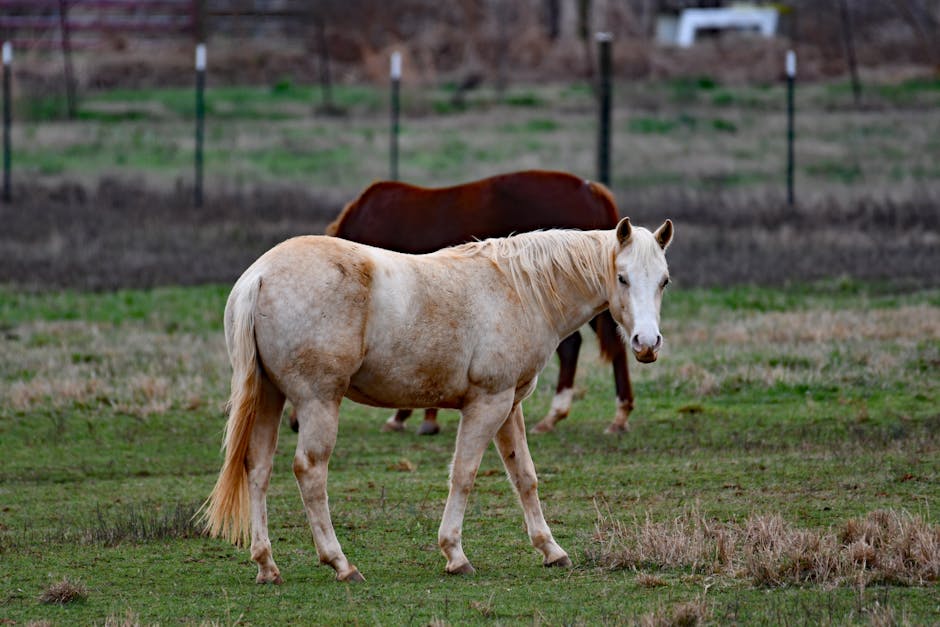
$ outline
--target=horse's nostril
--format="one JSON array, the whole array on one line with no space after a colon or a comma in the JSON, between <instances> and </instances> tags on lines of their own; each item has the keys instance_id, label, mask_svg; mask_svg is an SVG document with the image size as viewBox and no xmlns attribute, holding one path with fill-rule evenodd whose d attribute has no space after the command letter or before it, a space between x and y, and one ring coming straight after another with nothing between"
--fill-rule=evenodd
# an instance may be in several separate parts
<instances>
[{"instance_id":1,"label":"horse's nostril","mask_svg":"<svg viewBox=\"0 0 940 627\"><path fill-rule=\"evenodd\" d=\"M656 352L657 351L661 348L663 341L663 339L661 335L657 334L656 340L655 344L653 348Z\"/></svg>"},{"instance_id":2,"label":"horse's nostril","mask_svg":"<svg viewBox=\"0 0 940 627\"><path fill-rule=\"evenodd\" d=\"M643 348L640 343L638 334L634 334L631 340L631 348L635 351L639 351Z\"/></svg>"}]
</instances>

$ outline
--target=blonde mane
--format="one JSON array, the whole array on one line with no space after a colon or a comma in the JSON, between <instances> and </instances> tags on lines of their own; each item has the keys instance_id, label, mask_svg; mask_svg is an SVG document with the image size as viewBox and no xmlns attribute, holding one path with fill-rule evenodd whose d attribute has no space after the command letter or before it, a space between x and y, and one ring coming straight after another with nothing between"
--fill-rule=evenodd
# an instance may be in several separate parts
<instances>
[{"instance_id":1,"label":"blonde mane","mask_svg":"<svg viewBox=\"0 0 940 627\"><path fill-rule=\"evenodd\" d=\"M442 253L460 256L483 256L491 260L505 276L509 278L521 301L528 308L534 307L551 320L556 320L566 308L559 283L566 281L574 284L584 299L607 293L607 281L613 276L613 262L617 243L612 231L583 231L558 229L519 234L506 238L495 238L473 242L446 249Z\"/></svg>"}]
</instances>

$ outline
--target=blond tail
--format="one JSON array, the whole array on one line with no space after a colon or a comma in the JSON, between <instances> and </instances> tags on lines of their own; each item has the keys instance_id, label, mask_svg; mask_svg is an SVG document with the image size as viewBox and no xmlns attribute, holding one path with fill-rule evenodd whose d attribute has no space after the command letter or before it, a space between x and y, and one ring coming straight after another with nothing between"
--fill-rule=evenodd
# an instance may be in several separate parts
<instances>
[{"instance_id":1,"label":"blond tail","mask_svg":"<svg viewBox=\"0 0 940 627\"><path fill-rule=\"evenodd\" d=\"M254 328L254 317L261 277L245 275L236 284L228 300L225 315L227 345L233 372L231 382L231 395L227 405L229 415L226 425L223 447L225 458L215 486L201 510L201 520L209 534L214 537L221 536L236 544L247 543L250 535L250 515L247 471L245 461L261 394L262 375L258 359Z\"/></svg>"}]
</instances>

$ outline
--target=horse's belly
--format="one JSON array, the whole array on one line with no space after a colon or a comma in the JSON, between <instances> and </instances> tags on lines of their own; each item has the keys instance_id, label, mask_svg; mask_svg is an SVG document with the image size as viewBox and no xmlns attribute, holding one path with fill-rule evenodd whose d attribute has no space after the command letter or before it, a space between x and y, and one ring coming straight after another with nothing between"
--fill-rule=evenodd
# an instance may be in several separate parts
<instances>
[{"instance_id":1,"label":"horse's belly","mask_svg":"<svg viewBox=\"0 0 940 627\"><path fill-rule=\"evenodd\" d=\"M428 367L398 371L393 367L377 368L373 369L365 365L351 378L346 396L353 401L374 406L397 408L420 408L431 407L454 408L459 407L467 389L466 377L461 377L452 371L441 368Z\"/></svg>"}]
</instances>

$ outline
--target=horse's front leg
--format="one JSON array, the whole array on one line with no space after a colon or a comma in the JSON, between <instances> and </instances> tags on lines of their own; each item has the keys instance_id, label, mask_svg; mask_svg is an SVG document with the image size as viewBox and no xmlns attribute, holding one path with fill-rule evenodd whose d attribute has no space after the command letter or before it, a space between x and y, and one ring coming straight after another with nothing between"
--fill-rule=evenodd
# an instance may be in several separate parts
<instances>
[{"instance_id":1,"label":"horse's front leg","mask_svg":"<svg viewBox=\"0 0 940 627\"><path fill-rule=\"evenodd\" d=\"M568 567L572 564L567 554L555 541L542 513L537 491L537 479L534 465L527 444L524 420L521 404L515 404L509 417L496 434L495 441L510 479L522 505L527 531L533 546L543 554L545 566L555 566Z\"/></svg>"},{"instance_id":2,"label":"horse's front leg","mask_svg":"<svg viewBox=\"0 0 940 627\"><path fill-rule=\"evenodd\" d=\"M293 465L294 472L303 500L320 561L333 567L339 580L346 581L363 581L364 579L356 567L348 562L336 537L329 511L327 492L327 474L329 459L336 442L340 399L327 401L309 399L298 404L299 434Z\"/></svg>"},{"instance_id":3,"label":"horse's front leg","mask_svg":"<svg viewBox=\"0 0 940 627\"><path fill-rule=\"evenodd\" d=\"M439 545L447 560L446 571L451 574L469 574L475 572L462 548L462 525L467 503L484 451L510 412L515 391L510 389L504 393L476 400L464 407L458 428L454 455L451 467L449 492L438 534Z\"/></svg>"}]
</instances>

